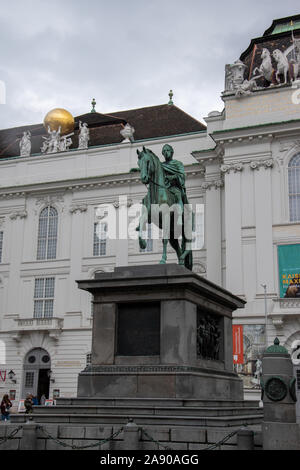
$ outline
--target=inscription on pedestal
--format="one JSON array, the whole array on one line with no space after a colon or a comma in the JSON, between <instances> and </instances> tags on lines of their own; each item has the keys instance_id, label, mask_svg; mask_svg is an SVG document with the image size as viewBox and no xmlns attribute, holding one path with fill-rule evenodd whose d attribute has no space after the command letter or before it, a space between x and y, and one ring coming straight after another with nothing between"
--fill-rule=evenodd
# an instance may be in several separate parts
<instances>
[{"instance_id":1,"label":"inscription on pedestal","mask_svg":"<svg viewBox=\"0 0 300 470\"><path fill-rule=\"evenodd\" d=\"M160 354L160 302L149 303L133 303L119 304L117 308L117 329L116 334L117 344L116 355L125 356L151 356Z\"/></svg>"}]
</instances>

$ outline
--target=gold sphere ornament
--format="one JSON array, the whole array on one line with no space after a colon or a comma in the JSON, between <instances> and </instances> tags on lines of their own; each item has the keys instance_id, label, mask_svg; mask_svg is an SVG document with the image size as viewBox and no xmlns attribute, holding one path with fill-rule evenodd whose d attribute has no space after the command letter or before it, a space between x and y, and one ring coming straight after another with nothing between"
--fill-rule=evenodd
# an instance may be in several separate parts
<instances>
[{"instance_id":1,"label":"gold sphere ornament","mask_svg":"<svg viewBox=\"0 0 300 470\"><path fill-rule=\"evenodd\" d=\"M70 112L62 108L55 108L47 113L44 119L44 126L47 131L49 126L51 131L58 131L61 126L61 132L60 130L61 135L65 135L73 132L75 124L74 118Z\"/></svg>"}]
</instances>

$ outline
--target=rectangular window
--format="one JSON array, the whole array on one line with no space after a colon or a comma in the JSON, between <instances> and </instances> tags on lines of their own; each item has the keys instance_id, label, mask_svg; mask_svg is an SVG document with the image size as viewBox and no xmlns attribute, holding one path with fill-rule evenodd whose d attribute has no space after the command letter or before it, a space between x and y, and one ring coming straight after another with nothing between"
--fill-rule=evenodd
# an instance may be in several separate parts
<instances>
[{"instance_id":1,"label":"rectangular window","mask_svg":"<svg viewBox=\"0 0 300 470\"><path fill-rule=\"evenodd\" d=\"M3 241L3 231L0 231L0 264L2 261L2 257Z\"/></svg>"},{"instance_id":2,"label":"rectangular window","mask_svg":"<svg viewBox=\"0 0 300 470\"><path fill-rule=\"evenodd\" d=\"M93 252L93 256L104 256L106 255L107 239L107 224L105 223L94 223L94 231Z\"/></svg>"},{"instance_id":3,"label":"rectangular window","mask_svg":"<svg viewBox=\"0 0 300 470\"><path fill-rule=\"evenodd\" d=\"M34 318L44 318L42 317L50 318L53 316L54 291L55 278L51 277L52 278L39 278L35 279L34 302Z\"/></svg>"},{"instance_id":4,"label":"rectangular window","mask_svg":"<svg viewBox=\"0 0 300 470\"><path fill-rule=\"evenodd\" d=\"M147 224L146 229L146 234L143 234L143 236L146 240L147 245L145 249L140 248L140 252L152 252L153 250L152 230L152 226L151 224Z\"/></svg>"}]
</instances>

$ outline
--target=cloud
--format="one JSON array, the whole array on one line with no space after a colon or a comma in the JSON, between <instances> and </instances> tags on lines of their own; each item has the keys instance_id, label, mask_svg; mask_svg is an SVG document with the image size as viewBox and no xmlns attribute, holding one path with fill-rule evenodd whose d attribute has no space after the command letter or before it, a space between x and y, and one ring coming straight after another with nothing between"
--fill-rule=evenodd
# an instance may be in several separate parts
<instances>
[{"instance_id":1,"label":"cloud","mask_svg":"<svg viewBox=\"0 0 300 470\"><path fill-rule=\"evenodd\" d=\"M0 105L0 128L41 122L48 111L54 107L65 107L76 116L91 110L90 100L95 97L97 102L96 111L107 113L120 110L166 103L170 89L174 90L174 103L201 121L212 109L222 110L223 104L220 96L224 83L224 64L235 61L248 46L252 38L259 36L269 27L273 19L299 13L298 2L289 0L279 5L270 0L249 2L244 0L221 2L214 0L207 2L196 0L132 0L128 2L99 0L54 0L50 3L39 0L15 0L11 2L0 0L0 79L6 83L7 97L6 105Z\"/></svg>"}]
</instances>

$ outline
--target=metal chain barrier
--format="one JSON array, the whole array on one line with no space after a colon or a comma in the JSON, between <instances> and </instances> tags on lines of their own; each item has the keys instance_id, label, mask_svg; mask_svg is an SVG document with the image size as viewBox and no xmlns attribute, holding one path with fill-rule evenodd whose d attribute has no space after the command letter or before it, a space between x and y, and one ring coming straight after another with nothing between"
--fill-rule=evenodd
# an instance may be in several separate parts
<instances>
[{"instance_id":1,"label":"metal chain barrier","mask_svg":"<svg viewBox=\"0 0 300 470\"><path fill-rule=\"evenodd\" d=\"M153 438L143 429L142 428L142 433L152 442L156 443L159 446L167 450L173 450L173 449L167 446L162 444L158 441Z\"/></svg>"},{"instance_id":2,"label":"metal chain barrier","mask_svg":"<svg viewBox=\"0 0 300 470\"><path fill-rule=\"evenodd\" d=\"M96 443L88 445L82 446L78 446L70 444L68 444L55 438L48 433L42 426L37 426L37 430L38 429L44 433L47 438L52 440L64 447L69 447L73 449L73 450L77 450L91 448L101 445L108 442L112 440L116 437L123 431L124 427L121 428L109 437L109 438L98 441Z\"/></svg>"},{"instance_id":3,"label":"metal chain barrier","mask_svg":"<svg viewBox=\"0 0 300 470\"><path fill-rule=\"evenodd\" d=\"M15 435L20 431L18 430L21 430L23 426L20 426L14 430L7 436L6 437L0 438L0 445L6 442L11 439L13 439Z\"/></svg>"},{"instance_id":4,"label":"metal chain barrier","mask_svg":"<svg viewBox=\"0 0 300 470\"><path fill-rule=\"evenodd\" d=\"M203 449L199 449L202 450L215 450L217 447L220 450L221 445L228 441L230 438L237 434L239 430L237 430L233 432L224 437L223 439L218 442L207 447ZM167 450L175 450L171 448L165 445L164 445L150 436L143 428L142 430L143 434L151 441L155 443L159 446Z\"/></svg>"},{"instance_id":5,"label":"metal chain barrier","mask_svg":"<svg viewBox=\"0 0 300 470\"><path fill-rule=\"evenodd\" d=\"M77 450L91 448L104 444L115 439L124 429L124 427L122 427L108 438L100 440L93 444L82 446L78 446L66 443L52 436L41 426L38 425L37 427L47 438L52 440L64 447L68 447L72 449ZM239 432L239 429L229 434L219 441L218 442L200 450L214 450L218 448L220 450L221 446L227 442L231 438ZM142 428L141 430L144 435L152 442L156 444L160 447L166 450L175 450L170 447L161 443L148 434L149 433ZM19 431L24 427L20 426L14 430L7 436L0 439L0 445L9 440L14 438Z\"/></svg>"}]
</instances>

